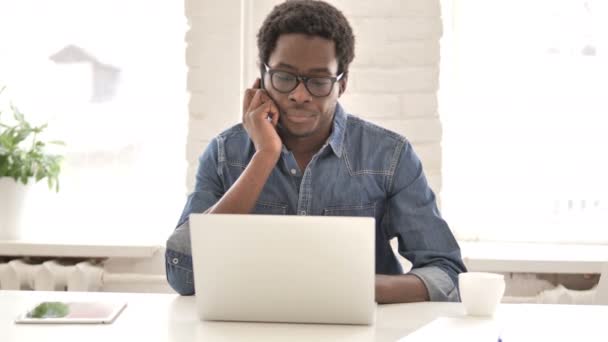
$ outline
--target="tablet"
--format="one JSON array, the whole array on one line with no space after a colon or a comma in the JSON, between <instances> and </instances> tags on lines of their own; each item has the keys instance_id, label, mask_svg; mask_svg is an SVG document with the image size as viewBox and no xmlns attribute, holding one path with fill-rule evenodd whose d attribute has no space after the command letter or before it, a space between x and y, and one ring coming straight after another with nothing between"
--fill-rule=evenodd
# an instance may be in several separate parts
<instances>
[{"instance_id":1,"label":"tablet","mask_svg":"<svg viewBox=\"0 0 608 342\"><path fill-rule=\"evenodd\" d=\"M123 310L127 306L126 302L103 302L99 301L89 302L40 302L16 318L15 323L39 324L66 324L70 323L87 324L112 323Z\"/></svg>"}]
</instances>

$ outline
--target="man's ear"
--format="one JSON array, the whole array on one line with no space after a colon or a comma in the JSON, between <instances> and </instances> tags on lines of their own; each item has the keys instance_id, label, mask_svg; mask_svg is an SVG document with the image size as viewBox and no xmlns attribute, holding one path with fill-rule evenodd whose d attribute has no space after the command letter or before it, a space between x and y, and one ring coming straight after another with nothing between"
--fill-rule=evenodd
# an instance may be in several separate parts
<instances>
[{"instance_id":1,"label":"man's ear","mask_svg":"<svg viewBox=\"0 0 608 342\"><path fill-rule=\"evenodd\" d=\"M348 77L343 77L339 82L339 97L346 91L348 82Z\"/></svg>"}]
</instances>

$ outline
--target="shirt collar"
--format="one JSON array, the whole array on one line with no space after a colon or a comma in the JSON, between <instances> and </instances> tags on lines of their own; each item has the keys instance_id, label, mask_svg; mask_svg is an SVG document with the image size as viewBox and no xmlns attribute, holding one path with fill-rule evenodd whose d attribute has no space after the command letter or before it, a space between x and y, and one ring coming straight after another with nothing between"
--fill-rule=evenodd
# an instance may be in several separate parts
<instances>
[{"instance_id":1,"label":"shirt collar","mask_svg":"<svg viewBox=\"0 0 608 342\"><path fill-rule=\"evenodd\" d=\"M332 130L332 132L328 140L329 144L332 148L336 156L340 158L342 154L345 132L347 117L345 112L342 106L337 102L334 116Z\"/></svg>"}]
</instances>

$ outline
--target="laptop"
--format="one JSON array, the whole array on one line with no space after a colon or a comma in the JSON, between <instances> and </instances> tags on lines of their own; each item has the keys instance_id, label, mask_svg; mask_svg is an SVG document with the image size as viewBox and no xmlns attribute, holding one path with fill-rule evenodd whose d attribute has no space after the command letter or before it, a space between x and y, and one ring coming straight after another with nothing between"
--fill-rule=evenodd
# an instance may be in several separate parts
<instances>
[{"instance_id":1,"label":"laptop","mask_svg":"<svg viewBox=\"0 0 608 342\"><path fill-rule=\"evenodd\" d=\"M198 314L202 320L309 323L346 324L371 325L375 320L375 222L373 218L347 217L303 216L204 214L191 214L190 222L194 278Z\"/></svg>"}]
</instances>

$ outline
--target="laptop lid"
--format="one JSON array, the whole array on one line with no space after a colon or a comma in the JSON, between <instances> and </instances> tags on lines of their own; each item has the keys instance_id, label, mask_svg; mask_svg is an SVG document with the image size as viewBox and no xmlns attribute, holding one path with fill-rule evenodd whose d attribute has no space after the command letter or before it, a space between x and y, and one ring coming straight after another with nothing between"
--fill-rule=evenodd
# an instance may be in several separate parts
<instances>
[{"instance_id":1,"label":"laptop lid","mask_svg":"<svg viewBox=\"0 0 608 342\"><path fill-rule=\"evenodd\" d=\"M307 323L372 324L375 318L375 226L373 218L307 216L191 214L190 222L194 277L199 316L205 320L253 321Z\"/></svg>"}]
</instances>

